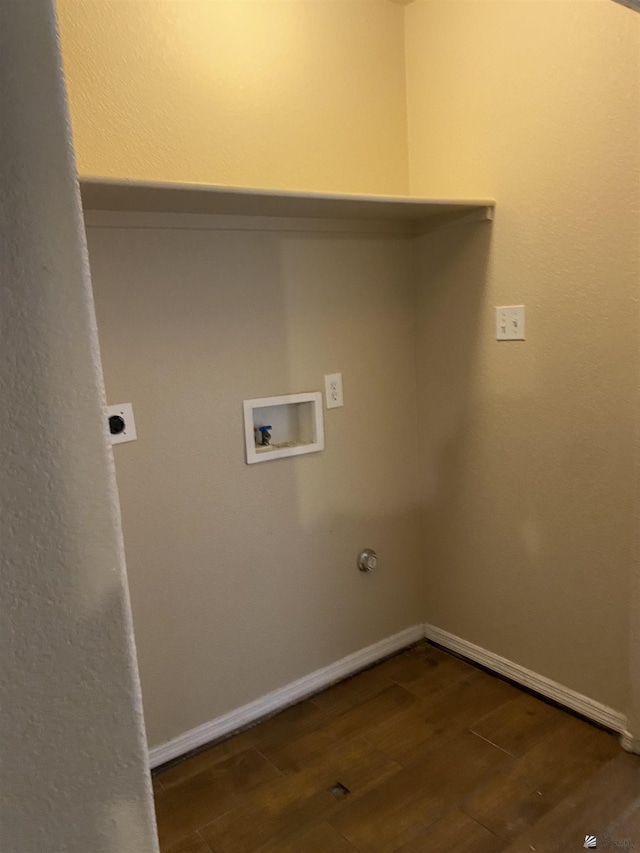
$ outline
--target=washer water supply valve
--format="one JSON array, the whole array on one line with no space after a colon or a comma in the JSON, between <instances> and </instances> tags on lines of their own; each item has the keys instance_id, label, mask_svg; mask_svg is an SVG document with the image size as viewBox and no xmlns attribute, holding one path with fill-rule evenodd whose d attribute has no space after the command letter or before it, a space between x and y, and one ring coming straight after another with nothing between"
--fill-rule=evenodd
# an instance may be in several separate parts
<instances>
[{"instance_id":1,"label":"washer water supply valve","mask_svg":"<svg viewBox=\"0 0 640 853\"><path fill-rule=\"evenodd\" d=\"M258 429L261 435L260 445L265 446L269 446L271 441L271 431L273 426L269 425L258 427Z\"/></svg>"},{"instance_id":2,"label":"washer water supply valve","mask_svg":"<svg viewBox=\"0 0 640 853\"><path fill-rule=\"evenodd\" d=\"M378 557L376 553L373 549L365 549L360 554L358 558L358 567L361 572L371 572L377 567Z\"/></svg>"}]
</instances>

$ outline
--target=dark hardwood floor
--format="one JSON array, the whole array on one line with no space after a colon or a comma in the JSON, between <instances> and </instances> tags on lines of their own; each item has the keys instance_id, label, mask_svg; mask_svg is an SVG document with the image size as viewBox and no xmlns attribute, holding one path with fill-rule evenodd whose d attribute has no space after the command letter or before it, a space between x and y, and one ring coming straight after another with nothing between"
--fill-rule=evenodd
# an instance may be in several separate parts
<instances>
[{"instance_id":1,"label":"dark hardwood floor","mask_svg":"<svg viewBox=\"0 0 640 853\"><path fill-rule=\"evenodd\" d=\"M598 849L640 850L640 757L624 754L613 736L427 644L423 643L331 688L229 740L154 774L153 780L162 853L420 853L566 853L582 850L587 833L598 837Z\"/></svg>"}]
</instances>

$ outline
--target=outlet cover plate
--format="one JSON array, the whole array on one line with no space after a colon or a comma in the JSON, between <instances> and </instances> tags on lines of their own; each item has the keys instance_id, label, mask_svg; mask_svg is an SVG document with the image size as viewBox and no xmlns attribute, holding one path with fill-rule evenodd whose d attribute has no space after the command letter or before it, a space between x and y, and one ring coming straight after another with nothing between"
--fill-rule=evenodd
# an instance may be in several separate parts
<instances>
[{"instance_id":1,"label":"outlet cover plate","mask_svg":"<svg viewBox=\"0 0 640 853\"><path fill-rule=\"evenodd\" d=\"M344 406L342 377L341 372L324 376L325 390L326 408L330 409Z\"/></svg>"},{"instance_id":2,"label":"outlet cover plate","mask_svg":"<svg viewBox=\"0 0 640 853\"><path fill-rule=\"evenodd\" d=\"M112 444L116 444L129 442L137 440L137 436L132 404L130 403L107 406L107 434ZM119 416L124 420L125 426L122 432L118 434L110 434L108 420L112 416Z\"/></svg>"}]
</instances>

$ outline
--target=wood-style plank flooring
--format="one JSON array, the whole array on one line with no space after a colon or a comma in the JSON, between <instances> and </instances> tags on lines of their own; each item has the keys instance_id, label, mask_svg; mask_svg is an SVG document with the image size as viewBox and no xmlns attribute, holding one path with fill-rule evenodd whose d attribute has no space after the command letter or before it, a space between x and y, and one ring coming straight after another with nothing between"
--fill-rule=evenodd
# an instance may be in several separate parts
<instances>
[{"instance_id":1,"label":"wood-style plank flooring","mask_svg":"<svg viewBox=\"0 0 640 853\"><path fill-rule=\"evenodd\" d=\"M414 853L561 853L582 850L586 834L600 836L598 849L640 849L640 757L624 754L613 736L427 644L423 643L339 684L218 745L153 774L161 853Z\"/></svg>"}]
</instances>

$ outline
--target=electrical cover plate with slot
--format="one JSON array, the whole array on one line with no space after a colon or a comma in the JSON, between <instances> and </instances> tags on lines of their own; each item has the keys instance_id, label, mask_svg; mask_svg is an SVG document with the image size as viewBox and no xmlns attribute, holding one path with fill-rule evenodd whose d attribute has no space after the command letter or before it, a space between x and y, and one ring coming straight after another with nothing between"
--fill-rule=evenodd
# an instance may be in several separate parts
<instances>
[{"instance_id":1,"label":"electrical cover plate with slot","mask_svg":"<svg viewBox=\"0 0 640 853\"><path fill-rule=\"evenodd\" d=\"M109 435L109 439L112 445L129 442L136 441L137 437L133 408L131 403L121 403L123 404L112 405L107 407L107 428ZM111 432L111 419L115 418L115 432Z\"/></svg>"},{"instance_id":2,"label":"electrical cover plate with slot","mask_svg":"<svg viewBox=\"0 0 640 853\"><path fill-rule=\"evenodd\" d=\"M321 392L304 393L247 400L243 401L245 437L246 461L250 464L320 451L324 449L324 431L322 397ZM271 426L271 443L264 447L257 445L254 432L262 426Z\"/></svg>"}]
</instances>

